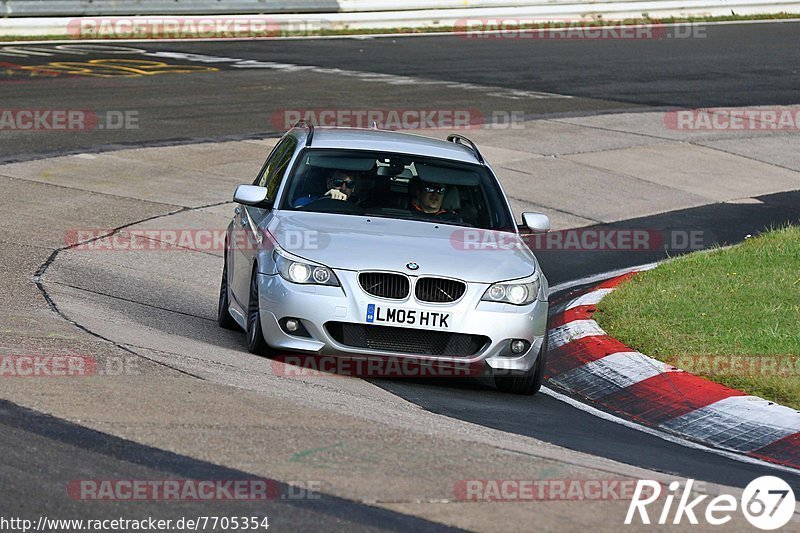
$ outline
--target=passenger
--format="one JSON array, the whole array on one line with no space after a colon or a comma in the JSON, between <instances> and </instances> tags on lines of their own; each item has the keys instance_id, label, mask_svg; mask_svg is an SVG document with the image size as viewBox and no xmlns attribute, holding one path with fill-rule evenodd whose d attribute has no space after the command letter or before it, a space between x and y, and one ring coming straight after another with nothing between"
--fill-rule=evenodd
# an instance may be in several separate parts
<instances>
[{"instance_id":1,"label":"passenger","mask_svg":"<svg viewBox=\"0 0 800 533\"><path fill-rule=\"evenodd\" d=\"M411 203L411 210L417 213L430 216L438 216L448 214L456 214L441 207L447 189L446 185L434 183L425 183L417 179L414 183L417 191L416 196Z\"/></svg>"}]
</instances>

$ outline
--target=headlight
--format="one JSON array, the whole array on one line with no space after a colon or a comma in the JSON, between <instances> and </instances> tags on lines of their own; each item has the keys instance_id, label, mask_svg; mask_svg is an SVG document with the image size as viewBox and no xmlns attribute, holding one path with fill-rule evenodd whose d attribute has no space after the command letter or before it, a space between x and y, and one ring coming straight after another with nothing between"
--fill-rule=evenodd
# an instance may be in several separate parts
<instances>
[{"instance_id":1,"label":"headlight","mask_svg":"<svg viewBox=\"0 0 800 533\"><path fill-rule=\"evenodd\" d=\"M282 250L276 248L273 255L279 274L288 281L300 284L313 284L322 285L339 286L338 280L332 270L322 265L312 263L297 257L293 256Z\"/></svg>"},{"instance_id":2,"label":"headlight","mask_svg":"<svg viewBox=\"0 0 800 533\"><path fill-rule=\"evenodd\" d=\"M526 305L532 303L537 297L539 293L541 282L539 273L538 271L530 277L514 281L497 283L490 286L485 292L481 301L499 302L508 303L514 305Z\"/></svg>"}]
</instances>

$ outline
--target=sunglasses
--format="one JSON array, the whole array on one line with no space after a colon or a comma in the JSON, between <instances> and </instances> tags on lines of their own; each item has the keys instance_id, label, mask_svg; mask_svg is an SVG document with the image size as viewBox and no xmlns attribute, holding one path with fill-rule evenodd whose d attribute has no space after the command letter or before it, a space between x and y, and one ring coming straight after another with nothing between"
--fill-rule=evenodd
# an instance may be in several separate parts
<instances>
[{"instance_id":1,"label":"sunglasses","mask_svg":"<svg viewBox=\"0 0 800 533\"><path fill-rule=\"evenodd\" d=\"M333 186L336 187L340 187L343 185L349 189L352 189L354 186L354 180L347 180L339 178L335 179L333 179Z\"/></svg>"},{"instance_id":2,"label":"sunglasses","mask_svg":"<svg viewBox=\"0 0 800 533\"><path fill-rule=\"evenodd\" d=\"M446 186L440 186L436 187L432 186L426 186L425 188L424 186L424 191L428 193L435 193L444 194L446 190Z\"/></svg>"}]
</instances>

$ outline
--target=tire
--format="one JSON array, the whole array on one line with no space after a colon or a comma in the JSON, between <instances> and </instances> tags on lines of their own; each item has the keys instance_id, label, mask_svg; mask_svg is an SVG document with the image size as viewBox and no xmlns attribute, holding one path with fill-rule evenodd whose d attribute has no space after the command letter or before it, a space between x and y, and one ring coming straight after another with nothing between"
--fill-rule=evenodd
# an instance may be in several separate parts
<instances>
[{"instance_id":1,"label":"tire","mask_svg":"<svg viewBox=\"0 0 800 533\"><path fill-rule=\"evenodd\" d=\"M499 391L508 393L524 395L532 395L537 393L540 389L543 381L546 363L548 336L546 331L537 361L536 365L526 372L515 375L497 376L494 377L495 385Z\"/></svg>"},{"instance_id":2,"label":"tire","mask_svg":"<svg viewBox=\"0 0 800 533\"><path fill-rule=\"evenodd\" d=\"M264 338L260 318L258 275L257 267L253 272L250 285L250 292L247 313L247 342L248 350L252 353L265 356L270 354L271 350Z\"/></svg>"},{"instance_id":3,"label":"tire","mask_svg":"<svg viewBox=\"0 0 800 533\"><path fill-rule=\"evenodd\" d=\"M225 256L219 295L218 310L218 314L217 319L219 326L225 329L232 330L241 331L241 328L231 315L229 309L230 305L228 291L227 252Z\"/></svg>"}]
</instances>

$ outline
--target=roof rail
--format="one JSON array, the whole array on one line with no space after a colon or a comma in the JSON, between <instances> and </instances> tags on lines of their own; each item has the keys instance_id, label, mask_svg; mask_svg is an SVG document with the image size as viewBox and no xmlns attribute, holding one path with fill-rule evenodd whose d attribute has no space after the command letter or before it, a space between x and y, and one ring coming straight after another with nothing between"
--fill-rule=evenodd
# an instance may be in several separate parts
<instances>
[{"instance_id":1,"label":"roof rail","mask_svg":"<svg viewBox=\"0 0 800 533\"><path fill-rule=\"evenodd\" d=\"M447 142L452 142L456 144L466 144L470 147L480 164L485 164L483 157L474 142L463 136L459 134L452 134L447 137Z\"/></svg>"},{"instance_id":2,"label":"roof rail","mask_svg":"<svg viewBox=\"0 0 800 533\"><path fill-rule=\"evenodd\" d=\"M314 134L315 129L313 123L308 120L298 120L293 126L293 128L297 128L306 127L309 131L306 140L305 146L307 147L311 145Z\"/></svg>"}]
</instances>

